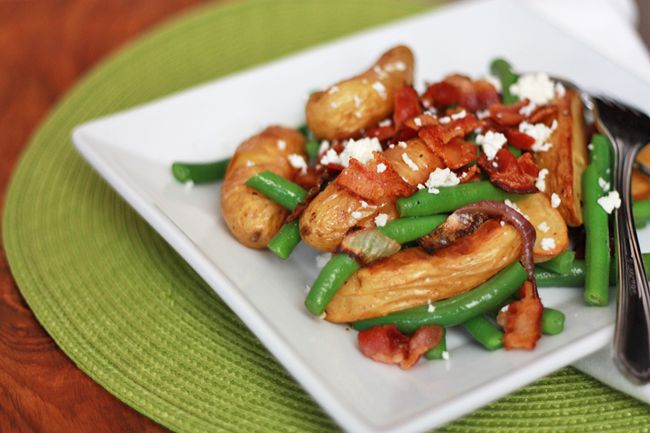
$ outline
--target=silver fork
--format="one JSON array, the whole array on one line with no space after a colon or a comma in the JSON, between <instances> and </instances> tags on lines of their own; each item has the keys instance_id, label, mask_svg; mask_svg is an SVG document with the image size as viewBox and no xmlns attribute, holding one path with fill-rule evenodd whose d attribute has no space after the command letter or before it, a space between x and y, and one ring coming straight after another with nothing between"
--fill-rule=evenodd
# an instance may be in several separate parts
<instances>
[{"instance_id":1,"label":"silver fork","mask_svg":"<svg viewBox=\"0 0 650 433\"><path fill-rule=\"evenodd\" d=\"M613 187L621 194L622 204L614 216L618 272L617 278L618 300L616 323L614 338L614 360L620 370L630 378L641 383L650 383L650 292L632 215L631 176L636 157L640 149L650 141L650 118L639 110L607 97L589 95L586 100L592 102L592 109L597 128L608 137L614 146L614 166Z\"/></svg>"}]
</instances>

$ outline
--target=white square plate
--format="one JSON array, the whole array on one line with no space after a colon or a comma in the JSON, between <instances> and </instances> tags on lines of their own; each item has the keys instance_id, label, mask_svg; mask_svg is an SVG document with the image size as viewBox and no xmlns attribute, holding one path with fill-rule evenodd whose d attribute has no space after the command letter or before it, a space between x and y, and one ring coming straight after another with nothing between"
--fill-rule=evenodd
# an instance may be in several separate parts
<instances>
[{"instance_id":1,"label":"white square plate","mask_svg":"<svg viewBox=\"0 0 650 433\"><path fill-rule=\"evenodd\" d=\"M564 334L542 339L534 352L487 352L458 332L450 335L450 362L422 362L408 372L365 359L356 348L355 333L308 316L303 306L305 287L316 277L315 252L302 245L286 264L268 252L245 249L230 236L219 213L219 186L211 185L186 189L172 178L169 167L173 160L208 160L229 156L241 141L269 124L300 125L304 120L304 103L309 90L320 88L365 69L383 50L403 42L415 51L417 81L440 79L446 73L460 71L476 76L485 74L489 60L498 55L508 57L519 70L543 70L569 78L588 89L603 89L650 112L650 89L645 83L565 34L514 0L496 0L466 3L428 13L347 38L117 114L81 125L72 134L77 148L104 178L180 253L341 426L352 432L419 432L450 421L531 382L604 346L612 335L613 309L586 308L580 290L545 289L541 292L546 305L559 307L568 317ZM650 234L642 234L642 244L650 247Z\"/></svg>"}]
</instances>

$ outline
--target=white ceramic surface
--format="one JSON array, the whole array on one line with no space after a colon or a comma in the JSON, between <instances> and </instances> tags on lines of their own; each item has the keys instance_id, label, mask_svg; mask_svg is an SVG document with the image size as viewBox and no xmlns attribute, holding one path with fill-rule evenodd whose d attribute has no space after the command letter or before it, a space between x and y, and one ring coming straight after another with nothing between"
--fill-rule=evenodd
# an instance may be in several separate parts
<instances>
[{"instance_id":1,"label":"white ceramic surface","mask_svg":"<svg viewBox=\"0 0 650 433\"><path fill-rule=\"evenodd\" d=\"M268 252L250 250L237 243L229 234L219 214L219 185L198 186L188 190L174 181L168 168L173 160L199 161L227 157L242 140L272 123L297 126L303 122L304 103L308 92L364 70L384 50L401 42L411 46L416 55L418 84L438 79L448 72L460 71L477 76L485 74L490 58L504 55L520 70L544 70L573 80L588 89L601 89L650 111L650 86L549 24L515 0L489 0L445 8L359 34L120 113L79 126L73 133L74 144L91 165L178 251L236 313L324 409L347 431L406 433L437 427L519 388L606 345L613 328L613 308L585 308L580 289L541 289L546 305L560 308L567 316L565 332L558 336L543 338L534 352L486 352L460 332L449 333L450 361L422 362L407 372L363 358L356 347L356 333L308 316L303 306L306 286L316 277L315 252L302 244L286 264ZM650 233L642 233L642 246L650 247ZM460 21L463 31L455 30Z\"/></svg>"}]
</instances>

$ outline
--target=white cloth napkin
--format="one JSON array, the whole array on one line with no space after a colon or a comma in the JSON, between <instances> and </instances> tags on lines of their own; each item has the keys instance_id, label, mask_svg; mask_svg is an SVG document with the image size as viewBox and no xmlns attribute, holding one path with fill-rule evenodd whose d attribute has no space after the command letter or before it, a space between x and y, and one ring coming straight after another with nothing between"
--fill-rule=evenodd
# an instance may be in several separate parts
<instances>
[{"instance_id":1,"label":"white cloth napkin","mask_svg":"<svg viewBox=\"0 0 650 433\"><path fill-rule=\"evenodd\" d=\"M631 0L524 0L533 8L555 24L588 44L628 70L643 78L650 83L650 56L636 29L638 22L638 13L635 3ZM641 386L633 384L620 373L612 361L612 347L607 347L575 363L575 367L609 386L650 404L650 385Z\"/></svg>"}]
</instances>

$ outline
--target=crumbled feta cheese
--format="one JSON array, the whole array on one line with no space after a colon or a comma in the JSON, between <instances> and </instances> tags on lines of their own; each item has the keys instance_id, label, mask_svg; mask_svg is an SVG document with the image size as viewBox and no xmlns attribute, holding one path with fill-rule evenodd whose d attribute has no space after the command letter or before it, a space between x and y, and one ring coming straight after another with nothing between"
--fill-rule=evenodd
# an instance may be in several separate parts
<instances>
[{"instance_id":1,"label":"crumbled feta cheese","mask_svg":"<svg viewBox=\"0 0 650 433\"><path fill-rule=\"evenodd\" d=\"M318 269L322 269L330 260L332 258L332 254L330 253L323 253L325 254L320 254L316 256L316 265Z\"/></svg>"},{"instance_id":2,"label":"crumbled feta cheese","mask_svg":"<svg viewBox=\"0 0 650 433\"><path fill-rule=\"evenodd\" d=\"M353 96L355 107L360 107L361 105L362 100L361 99L358 95L355 95Z\"/></svg>"},{"instance_id":3,"label":"crumbled feta cheese","mask_svg":"<svg viewBox=\"0 0 650 433\"><path fill-rule=\"evenodd\" d=\"M429 193L438 194L439 192L439 187L445 187L458 185L460 183L460 179L456 175L455 173L448 168L440 169L442 168L436 168L429 176L427 181L425 183Z\"/></svg>"},{"instance_id":4,"label":"crumbled feta cheese","mask_svg":"<svg viewBox=\"0 0 650 433\"><path fill-rule=\"evenodd\" d=\"M417 185L417 189L420 190L427 188L425 186L425 185L420 183L420 184Z\"/></svg>"},{"instance_id":5,"label":"crumbled feta cheese","mask_svg":"<svg viewBox=\"0 0 650 433\"><path fill-rule=\"evenodd\" d=\"M342 161L339 154L333 149L328 149L323 156L319 162L323 165L333 164L338 165L342 165Z\"/></svg>"},{"instance_id":6,"label":"crumbled feta cheese","mask_svg":"<svg viewBox=\"0 0 650 433\"><path fill-rule=\"evenodd\" d=\"M505 226L505 221L501 220L500 222L500 226L502 227Z\"/></svg>"},{"instance_id":7,"label":"crumbled feta cheese","mask_svg":"<svg viewBox=\"0 0 650 433\"><path fill-rule=\"evenodd\" d=\"M422 125L422 121L419 117L415 117L413 120L415 125L419 127L423 126Z\"/></svg>"},{"instance_id":8,"label":"crumbled feta cheese","mask_svg":"<svg viewBox=\"0 0 650 433\"><path fill-rule=\"evenodd\" d=\"M387 64L384 68L385 70L389 72L396 71L405 71L406 69L406 65L405 63L401 61L397 61L397 62Z\"/></svg>"},{"instance_id":9,"label":"crumbled feta cheese","mask_svg":"<svg viewBox=\"0 0 650 433\"><path fill-rule=\"evenodd\" d=\"M356 219L360 219L364 216L363 215L361 212L357 211L353 211L351 214L352 218Z\"/></svg>"},{"instance_id":10,"label":"crumbled feta cheese","mask_svg":"<svg viewBox=\"0 0 650 433\"><path fill-rule=\"evenodd\" d=\"M361 119L362 117L362 111L355 111L354 114L356 118Z\"/></svg>"},{"instance_id":11,"label":"crumbled feta cheese","mask_svg":"<svg viewBox=\"0 0 650 433\"><path fill-rule=\"evenodd\" d=\"M363 200L362 201L361 199L360 204L362 208L367 208L369 206L367 202Z\"/></svg>"},{"instance_id":12,"label":"crumbled feta cheese","mask_svg":"<svg viewBox=\"0 0 650 433\"><path fill-rule=\"evenodd\" d=\"M446 116L438 119L439 123L442 124L447 124L451 122L451 118L447 116Z\"/></svg>"},{"instance_id":13,"label":"crumbled feta cheese","mask_svg":"<svg viewBox=\"0 0 650 433\"><path fill-rule=\"evenodd\" d=\"M448 361L450 358L449 352L447 351L443 351L441 354L442 359L446 361Z\"/></svg>"},{"instance_id":14,"label":"crumbled feta cheese","mask_svg":"<svg viewBox=\"0 0 650 433\"><path fill-rule=\"evenodd\" d=\"M562 83L558 82L555 85L555 92L557 96L562 97L566 94L566 90L564 85Z\"/></svg>"},{"instance_id":15,"label":"crumbled feta cheese","mask_svg":"<svg viewBox=\"0 0 650 433\"><path fill-rule=\"evenodd\" d=\"M436 306L432 304L430 300L429 299L427 306L427 311L428 313L432 313L435 312Z\"/></svg>"},{"instance_id":16,"label":"crumbled feta cheese","mask_svg":"<svg viewBox=\"0 0 650 433\"><path fill-rule=\"evenodd\" d=\"M406 152L402 153L402 159L406 164L412 171L417 171L420 169L419 168L412 160L408 155Z\"/></svg>"},{"instance_id":17,"label":"crumbled feta cheese","mask_svg":"<svg viewBox=\"0 0 650 433\"><path fill-rule=\"evenodd\" d=\"M548 140L553 132L557 127L557 121L554 120L550 128L542 123L532 124L525 121L519 124L519 131L529 136L535 140L535 143L531 146L531 150L538 152L546 152L552 147L552 143L548 142Z\"/></svg>"},{"instance_id":18,"label":"crumbled feta cheese","mask_svg":"<svg viewBox=\"0 0 650 433\"><path fill-rule=\"evenodd\" d=\"M607 196L600 197L597 201L600 206L604 209L606 213L611 214L614 209L618 209L621 205L621 200L618 191L610 191Z\"/></svg>"},{"instance_id":19,"label":"crumbled feta cheese","mask_svg":"<svg viewBox=\"0 0 650 433\"><path fill-rule=\"evenodd\" d=\"M541 73L534 73L524 74L519 77L518 81L510 86L510 92L515 95L519 96L521 100L527 98L531 101L537 104L545 104L549 102L555 97L556 93L555 84L550 79L548 74L539 72Z\"/></svg>"},{"instance_id":20,"label":"crumbled feta cheese","mask_svg":"<svg viewBox=\"0 0 650 433\"><path fill-rule=\"evenodd\" d=\"M290 165L294 168L300 170L301 173L306 173L308 167L305 159L302 155L296 154L291 154L286 158L288 158Z\"/></svg>"},{"instance_id":21,"label":"crumbled feta cheese","mask_svg":"<svg viewBox=\"0 0 650 433\"><path fill-rule=\"evenodd\" d=\"M373 66L373 70L377 75L380 79L382 79L388 76L384 70L378 65Z\"/></svg>"},{"instance_id":22,"label":"crumbled feta cheese","mask_svg":"<svg viewBox=\"0 0 650 433\"><path fill-rule=\"evenodd\" d=\"M407 143L403 141L399 141L401 142L398 142L398 146L405 149L406 147L407 149Z\"/></svg>"},{"instance_id":23,"label":"crumbled feta cheese","mask_svg":"<svg viewBox=\"0 0 650 433\"><path fill-rule=\"evenodd\" d=\"M374 219L374 221L377 227L381 227L385 226L388 221L388 215L384 213L379 213Z\"/></svg>"},{"instance_id":24,"label":"crumbled feta cheese","mask_svg":"<svg viewBox=\"0 0 650 433\"><path fill-rule=\"evenodd\" d=\"M189 190L193 189L195 184L194 183L192 180L190 180L186 182L185 181L184 186L185 190Z\"/></svg>"},{"instance_id":25,"label":"crumbled feta cheese","mask_svg":"<svg viewBox=\"0 0 650 433\"><path fill-rule=\"evenodd\" d=\"M491 84L496 90L497 92L501 93L502 91L501 81L496 77L493 75L489 74L484 77L484 80Z\"/></svg>"},{"instance_id":26,"label":"crumbled feta cheese","mask_svg":"<svg viewBox=\"0 0 650 433\"><path fill-rule=\"evenodd\" d=\"M377 173L382 173L386 171L387 167L384 163L379 163L376 169Z\"/></svg>"},{"instance_id":27,"label":"crumbled feta cheese","mask_svg":"<svg viewBox=\"0 0 650 433\"><path fill-rule=\"evenodd\" d=\"M546 184L545 179L548 174L549 174L549 170L545 168L544 168L539 171L537 179L535 185L539 191L544 192L546 189Z\"/></svg>"},{"instance_id":28,"label":"crumbled feta cheese","mask_svg":"<svg viewBox=\"0 0 650 433\"><path fill-rule=\"evenodd\" d=\"M504 200L504 202L505 204L525 217L525 218L529 220L529 218L515 203L508 199Z\"/></svg>"},{"instance_id":29,"label":"crumbled feta cheese","mask_svg":"<svg viewBox=\"0 0 650 433\"><path fill-rule=\"evenodd\" d=\"M519 111L519 115L520 114L527 117L531 115L535 110L537 108L537 104L531 101L526 105L522 107Z\"/></svg>"},{"instance_id":30,"label":"crumbled feta cheese","mask_svg":"<svg viewBox=\"0 0 650 433\"><path fill-rule=\"evenodd\" d=\"M594 145L591 143L590 142L587 146L588 150L592 151L594 149Z\"/></svg>"},{"instance_id":31,"label":"crumbled feta cheese","mask_svg":"<svg viewBox=\"0 0 650 433\"><path fill-rule=\"evenodd\" d=\"M322 140L319 147L318 154L321 154L325 152L329 149L330 149L330 142L327 140Z\"/></svg>"},{"instance_id":32,"label":"crumbled feta cheese","mask_svg":"<svg viewBox=\"0 0 650 433\"><path fill-rule=\"evenodd\" d=\"M484 110L479 111L476 113L476 117L479 119L484 119L490 116L490 113L488 109L486 109Z\"/></svg>"},{"instance_id":33,"label":"crumbled feta cheese","mask_svg":"<svg viewBox=\"0 0 650 433\"><path fill-rule=\"evenodd\" d=\"M437 115L437 110L435 107L431 107L427 109L423 114L428 115L434 117Z\"/></svg>"},{"instance_id":34,"label":"crumbled feta cheese","mask_svg":"<svg viewBox=\"0 0 650 433\"><path fill-rule=\"evenodd\" d=\"M465 110L463 110L459 112L451 115L451 119L454 120L456 120L461 119L466 117L467 113Z\"/></svg>"},{"instance_id":35,"label":"crumbled feta cheese","mask_svg":"<svg viewBox=\"0 0 650 433\"><path fill-rule=\"evenodd\" d=\"M372 88L377 92L382 99L386 99L387 97L386 88L381 82L377 81L372 84Z\"/></svg>"},{"instance_id":36,"label":"crumbled feta cheese","mask_svg":"<svg viewBox=\"0 0 650 433\"><path fill-rule=\"evenodd\" d=\"M249 160L247 160L245 164L247 168L248 167L252 167L256 165L255 164L253 161Z\"/></svg>"},{"instance_id":37,"label":"crumbled feta cheese","mask_svg":"<svg viewBox=\"0 0 650 433\"><path fill-rule=\"evenodd\" d=\"M547 237L541 239L541 246L544 251L547 251L552 250L556 247L556 243L554 238Z\"/></svg>"},{"instance_id":38,"label":"crumbled feta cheese","mask_svg":"<svg viewBox=\"0 0 650 433\"><path fill-rule=\"evenodd\" d=\"M373 151L381 152L382 150L381 144L377 138L364 138L357 140L348 140L344 149L340 154L341 166L348 167L350 158L353 158L364 164L373 159Z\"/></svg>"},{"instance_id":39,"label":"crumbled feta cheese","mask_svg":"<svg viewBox=\"0 0 650 433\"><path fill-rule=\"evenodd\" d=\"M281 139L278 139L276 143L279 150L285 150L287 145L286 141Z\"/></svg>"},{"instance_id":40,"label":"crumbled feta cheese","mask_svg":"<svg viewBox=\"0 0 650 433\"><path fill-rule=\"evenodd\" d=\"M476 139L476 143L482 146L484 152L489 160L493 160L496 154L507 141L506 137L501 133L496 133L492 131L487 131L484 135L482 134L477 135Z\"/></svg>"},{"instance_id":41,"label":"crumbled feta cheese","mask_svg":"<svg viewBox=\"0 0 650 433\"><path fill-rule=\"evenodd\" d=\"M551 204L553 208L558 208L561 202L561 198L555 193L552 193L551 198Z\"/></svg>"},{"instance_id":42,"label":"crumbled feta cheese","mask_svg":"<svg viewBox=\"0 0 650 433\"><path fill-rule=\"evenodd\" d=\"M550 229L550 228L546 221L544 221L537 226L537 227L541 232L545 233L549 231Z\"/></svg>"},{"instance_id":43,"label":"crumbled feta cheese","mask_svg":"<svg viewBox=\"0 0 650 433\"><path fill-rule=\"evenodd\" d=\"M329 104L332 109L337 109L339 106L339 102L335 101L331 101L330 104Z\"/></svg>"},{"instance_id":44,"label":"crumbled feta cheese","mask_svg":"<svg viewBox=\"0 0 650 433\"><path fill-rule=\"evenodd\" d=\"M328 313L324 312L319 316L317 317L321 320L325 320L327 316L327 314Z\"/></svg>"},{"instance_id":45,"label":"crumbled feta cheese","mask_svg":"<svg viewBox=\"0 0 650 433\"><path fill-rule=\"evenodd\" d=\"M608 182L604 179L600 177L598 179L598 183L601 188L604 192L608 192L610 188L610 183Z\"/></svg>"},{"instance_id":46,"label":"crumbled feta cheese","mask_svg":"<svg viewBox=\"0 0 650 433\"><path fill-rule=\"evenodd\" d=\"M335 85L331 87L328 92L329 94L333 94L339 91L339 88Z\"/></svg>"},{"instance_id":47,"label":"crumbled feta cheese","mask_svg":"<svg viewBox=\"0 0 650 433\"><path fill-rule=\"evenodd\" d=\"M392 125L392 119L391 121L390 117L379 122L378 125L380 127L387 127Z\"/></svg>"}]
</instances>

